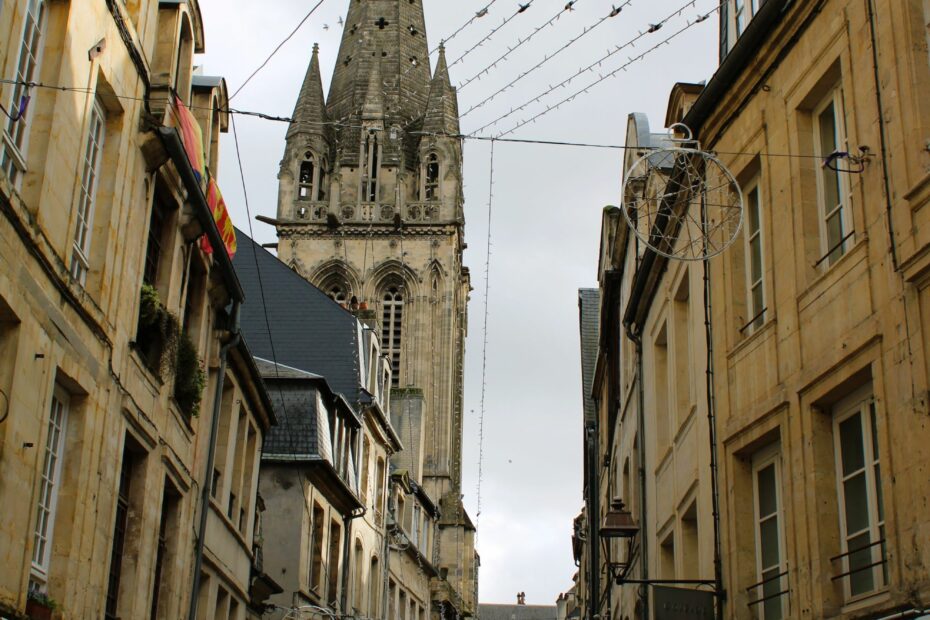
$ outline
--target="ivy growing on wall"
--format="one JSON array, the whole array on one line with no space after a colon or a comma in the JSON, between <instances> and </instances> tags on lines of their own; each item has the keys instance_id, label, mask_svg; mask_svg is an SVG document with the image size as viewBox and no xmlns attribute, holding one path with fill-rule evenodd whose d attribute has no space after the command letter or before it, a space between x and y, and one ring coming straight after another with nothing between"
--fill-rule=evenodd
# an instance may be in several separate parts
<instances>
[{"instance_id":1,"label":"ivy growing on wall","mask_svg":"<svg viewBox=\"0 0 930 620\"><path fill-rule=\"evenodd\" d=\"M174 399L183 413L188 416L197 416L206 382L206 374L203 362L199 357L196 345L188 334L182 330L178 318L167 309L161 301L157 290L149 284L144 284L140 292L141 300L137 344L149 369L164 381L172 372L175 378L174 391Z\"/></svg>"}]
</instances>

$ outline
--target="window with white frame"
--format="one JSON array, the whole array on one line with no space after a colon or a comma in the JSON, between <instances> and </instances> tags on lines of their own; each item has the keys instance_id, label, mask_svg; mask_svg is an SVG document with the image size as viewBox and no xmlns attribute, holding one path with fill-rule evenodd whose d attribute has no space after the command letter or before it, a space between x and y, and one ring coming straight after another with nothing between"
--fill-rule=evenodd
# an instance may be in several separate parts
<instances>
[{"instance_id":1,"label":"window with white frame","mask_svg":"<svg viewBox=\"0 0 930 620\"><path fill-rule=\"evenodd\" d=\"M847 598L853 598L873 592L888 583L885 535L885 519L882 494L880 460L877 432L877 412L874 398L869 394L861 392L838 404L834 409L834 430L839 513L842 553L838 558L841 569L836 576L842 580Z\"/></svg>"},{"instance_id":2,"label":"window with white frame","mask_svg":"<svg viewBox=\"0 0 930 620\"><path fill-rule=\"evenodd\" d=\"M106 128L106 114L99 100L95 100L91 110L86 145L83 158L81 184L77 207L77 219L73 245L71 275L84 286L90 266L89 258L95 205L99 182L101 164Z\"/></svg>"},{"instance_id":3,"label":"window with white frame","mask_svg":"<svg viewBox=\"0 0 930 620\"><path fill-rule=\"evenodd\" d=\"M787 617L787 576L784 545L784 530L781 487L780 454L777 445L767 448L753 457L754 524L756 547L756 583L750 592L751 604L758 619L765 620L780 620Z\"/></svg>"},{"instance_id":4,"label":"window with white frame","mask_svg":"<svg viewBox=\"0 0 930 620\"><path fill-rule=\"evenodd\" d=\"M32 577L30 581L30 589L44 590L48 579L53 537L61 475L62 462L64 455L65 434L70 404L70 398L66 391L56 385L52 396L38 497L32 559Z\"/></svg>"},{"instance_id":5,"label":"window with white frame","mask_svg":"<svg viewBox=\"0 0 930 620\"><path fill-rule=\"evenodd\" d=\"M729 13L728 26L730 33L728 44L728 48L731 49L739 38L745 31L753 17L757 14L762 4L764 4L765 0L729 0Z\"/></svg>"},{"instance_id":6,"label":"window with white frame","mask_svg":"<svg viewBox=\"0 0 930 620\"><path fill-rule=\"evenodd\" d=\"M844 255L853 233L852 219L850 210L848 181L845 175L837 171L832 154L846 150L846 141L843 90L837 86L830 94L814 111L813 117L815 154L820 161L818 163L819 171L817 175L822 265L829 266L833 264Z\"/></svg>"},{"instance_id":7,"label":"window with white frame","mask_svg":"<svg viewBox=\"0 0 930 620\"><path fill-rule=\"evenodd\" d=\"M18 183L21 175L25 170L25 155L28 123L31 117L28 111L21 119L17 116L24 98L29 96L28 88L24 84L37 80L39 72L44 34L47 17L47 8L45 0L28 0L24 14L25 18L19 56L15 74L17 83L13 85L8 111L16 120L10 119L2 136L2 148L0 148L0 168L14 185Z\"/></svg>"},{"instance_id":8,"label":"window with white frame","mask_svg":"<svg viewBox=\"0 0 930 620\"><path fill-rule=\"evenodd\" d=\"M765 298L764 275L764 257L759 180L755 178L744 188L746 221L746 246L745 250L746 262L747 291L748 295L747 302L748 314L751 318L748 330L754 330L762 326L765 320L766 303Z\"/></svg>"}]
</instances>

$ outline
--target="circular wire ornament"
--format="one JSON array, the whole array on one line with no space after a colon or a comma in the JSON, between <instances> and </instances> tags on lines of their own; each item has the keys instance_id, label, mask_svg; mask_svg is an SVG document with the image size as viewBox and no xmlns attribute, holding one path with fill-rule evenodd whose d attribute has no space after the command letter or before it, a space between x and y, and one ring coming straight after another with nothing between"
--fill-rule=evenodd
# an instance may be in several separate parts
<instances>
[{"instance_id":1,"label":"circular wire ornament","mask_svg":"<svg viewBox=\"0 0 930 620\"><path fill-rule=\"evenodd\" d=\"M728 168L712 154L699 149L681 146L651 150L634 162L627 172L623 190L623 213L628 224L638 239L658 254L673 259L687 261L705 261L722 253L734 243L740 232L743 222L743 195L738 182ZM695 143L689 139L670 139L675 144Z\"/></svg>"}]
</instances>

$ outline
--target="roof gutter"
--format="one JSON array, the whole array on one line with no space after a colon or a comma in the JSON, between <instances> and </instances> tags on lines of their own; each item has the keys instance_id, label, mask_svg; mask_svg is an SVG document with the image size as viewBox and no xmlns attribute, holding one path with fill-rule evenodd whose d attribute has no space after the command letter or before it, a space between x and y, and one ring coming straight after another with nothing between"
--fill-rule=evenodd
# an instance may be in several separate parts
<instances>
[{"instance_id":1,"label":"roof gutter","mask_svg":"<svg viewBox=\"0 0 930 620\"><path fill-rule=\"evenodd\" d=\"M213 256L214 262L219 266L223 280L231 297L239 303L244 302L244 293L217 227L205 196L184 149L180 136L175 128L167 127L158 127L158 135L172 160L188 193L188 199L200 224L214 251Z\"/></svg>"}]
</instances>

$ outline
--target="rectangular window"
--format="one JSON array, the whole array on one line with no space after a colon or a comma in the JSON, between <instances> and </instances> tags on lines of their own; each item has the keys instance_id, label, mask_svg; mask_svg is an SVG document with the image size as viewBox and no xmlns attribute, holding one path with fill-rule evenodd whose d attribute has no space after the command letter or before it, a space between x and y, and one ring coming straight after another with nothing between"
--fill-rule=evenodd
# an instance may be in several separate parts
<instances>
[{"instance_id":1,"label":"rectangular window","mask_svg":"<svg viewBox=\"0 0 930 620\"><path fill-rule=\"evenodd\" d=\"M180 500L180 495L166 477L163 495L161 513L157 543L151 612L150 619L155 620L166 617L163 609L160 614L159 603L167 589L171 574L165 568L170 567L171 545L172 540L169 536L169 532L176 531L178 518L177 512Z\"/></svg>"},{"instance_id":2,"label":"rectangular window","mask_svg":"<svg viewBox=\"0 0 930 620\"><path fill-rule=\"evenodd\" d=\"M765 620L780 620L787 615L786 603L787 583L784 556L784 528L781 504L781 488L780 455L776 448L770 448L759 453L753 460L753 476L754 510L756 549L756 574L757 582L750 592L751 605L755 610L758 618Z\"/></svg>"},{"instance_id":3,"label":"rectangular window","mask_svg":"<svg viewBox=\"0 0 930 620\"><path fill-rule=\"evenodd\" d=\"M77 220L73 245L71 275L84 286L90 266L89 260L91 236L96 196L98 188L103 146L106 126L106 114L99 100L95 100L90 112L88 135L84 154L80 193L77 208Z\"/></svg>"},{"instance_id":4,"label":"rectangular window","mask_svg":"<svg viewBox=\"0 0 930 620\"><path fill-rule=\"evenodd\" d=\"M341 528L337 521L333 520L330 525L329 534L328 574L327 602L334 602L338 600L339 570L340 546L340 534Z\"/></svg>"},{"instance_id":5,"label":"rectangular window","mask_svg":"<svg viewBox=\"0 0 930 620\"><path fill-rule=\"evenodd\" d=\"M38 497L36 521L34 537L32 563L33 587L44 588L47 581L51 556L52 539L55 521L65 437L70 401L69 395L57 385L52 396Z\"/></svg>"},{"instance_id":6,"label":"rectangular window","mask_svg":"<svg viewBox=\"0 0 930 620\"><path fill-rule=\"evenodd\" d=\"M813 111L815 154L819 160L819 172L817 176L822 255L822 263L829 267L845 254L848 243L852 236L852 221L849 209L849 194L845 177L836 170L837 160L831 156L840 151L845 150L846 139L844 125L844 115L843 94L841 88L835 88L824 102Z\"/></svg>"},{"instance_id":7,"label":"rectangular window","mask_svg":"<svg viewBox=\"0 0 930 620\"><path fill-rule=\"evenodd\" d=\"M105 616L108 620L118 618L118 608L120 584L127 532L129 523L130 501L130 485L134 474L135 458L131 451L124 447L123 454L123 461L120 472L115 520L111 553L108 587L106 598Z\"/></svg>"},{"instance_id":8,"label":"rectangular window","mask_svg":"<svg viewBox=\"0 0 930 620\"><path fill-rule=\"evenodd\" d=\"M311 531L310 552L311 561L308 579L309 589L318 591L322 583L323 555L324 516L324 512L321 506L314 504L312 515Z\"/></svg>"},{"instance_id":9,"label":"rectangular window","mask_svg":"<svg viewBox=\"0 0 930 620\"><path fill-rule=\"evenodd\" d=\"M675 560L674 530L667 535L660 545L659 558L660 579L676 579Z\"/></svg>"},{"instance_id":10,"label":"rectangular window","mask_svg":"<svg viewBox=\"0 0 930 620\"><path fill-rule=\"evenodd\" d=\"M667 325L663 325L654 345L654 415L656 427L657 458L661 459L665 449L670 445L669 387L669 375Z\"/></svg>"},{"instance_id":11,"label":"rectangular window","mask_svg":"<svg viewBox=\"0 0 930 620\"><path fill-rule=\"evenodd\" d=\"M749 183L744 190L746 213L746 246L745 251L746 263L745 267L747 279L747 303L748 313L751 318L747 331L756 330L764 324L766 307L765 302L764 275L764 253L762 232L760 192L758 178Z\"/></svg>"},{"instance_id":12,"label":"rectangular window","mask_svg":"<svg viewBox=\"0 0 930 620\"><path fill-rule=\"evenodd\" d=\"M18 63L16 69L16 79L18 83L14 85L11 98L8 102L8 110L14 117L20 109L23 98L31 95L24 84L38 79L47 9L45 0L29 0L26 4L25 19ZM9 120L2 136L2 149L0 149L0 168L14 185L18 183L20 176L25 170L25 154L27 130L31 116L27 109L26 116L17 120Z\"/></svg>"},{"instance_id":13,"label":"rectangular window","mask_svg":"<svg viewBox=\"0 0 930 620\"><path fill-rule=\"evenodd\" d=\"M887 583L885 529L879 453L877 437L877 414L874 398L860 398L847 399L835 408L834 431L842 553L839 557L842 569L837 576L843 579L847 597L855 597L873 592Z\"/></svg>"}]
</instances>

